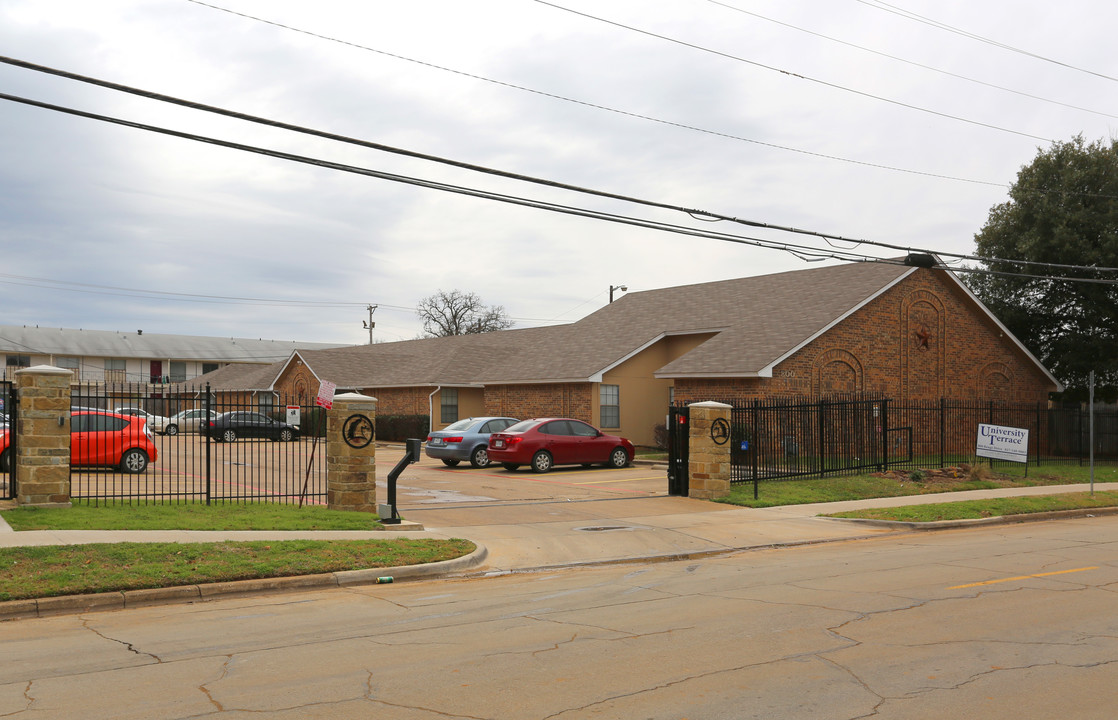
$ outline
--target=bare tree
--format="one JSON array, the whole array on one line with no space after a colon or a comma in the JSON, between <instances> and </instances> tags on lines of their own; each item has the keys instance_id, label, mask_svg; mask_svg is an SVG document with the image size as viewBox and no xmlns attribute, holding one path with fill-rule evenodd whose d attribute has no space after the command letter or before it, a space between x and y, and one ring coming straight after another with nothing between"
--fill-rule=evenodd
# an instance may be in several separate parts
<instances>
[{"instance_id":1,"label":"bare tree","mask_svg":"<svg viewBox=\"0 0 1118 720\"><path fill-rule=\"evenodd\" d=\"M417 308L417 313L424 323L424 331L427 336L436 337L482 333L510 328L513 324L502 306L485 306L478 295L454 290L447 292L440 289L438 292L421 300Z\"/></svg>"}]
</instances>

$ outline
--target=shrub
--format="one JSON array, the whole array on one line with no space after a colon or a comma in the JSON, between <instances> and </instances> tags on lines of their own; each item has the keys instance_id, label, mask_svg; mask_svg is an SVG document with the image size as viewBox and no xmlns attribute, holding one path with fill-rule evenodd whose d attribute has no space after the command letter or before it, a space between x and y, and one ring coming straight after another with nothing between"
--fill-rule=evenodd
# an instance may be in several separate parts
<instances>
[{"instance_id":1,"label":"shrub","mask_svg":"<svg viewBox=\"0 0 1118 720\"><path fill-rule=\"evenodd\" d=\"M377 440L384 441L403 441L410 438L419 438L425 440L429 432L428 415L384 415L376 417L376 426L375 431Z\"/></svg>"},{"instance_id":2,"label":"shrub","mask_svg":"<svg viewBox=\"0 0 1118 720\"><path fill-rule=\"evenodd\" d=\"M993 473L989 465L985 463L976 463L969 468L968 479L972 481L985 481L990 480Z\"/></svg>"}]
</instances>

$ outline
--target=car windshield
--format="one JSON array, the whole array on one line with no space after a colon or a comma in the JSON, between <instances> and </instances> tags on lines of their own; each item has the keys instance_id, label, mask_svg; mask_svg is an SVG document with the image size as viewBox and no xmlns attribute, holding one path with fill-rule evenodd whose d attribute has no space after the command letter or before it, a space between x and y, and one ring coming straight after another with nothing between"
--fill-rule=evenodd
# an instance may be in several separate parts
<instances>
[{"instance_id":1,"label":"car windshield","mask_svg":"<svg viewBox=\"0 0 1118 720\"><path fill-rule=\"evenodd\" d=\"M535 420L526 420L515 424L505 429L503 432L510 433L523 432L537 425L541 421Z\"/></svg>"}]
</instances>

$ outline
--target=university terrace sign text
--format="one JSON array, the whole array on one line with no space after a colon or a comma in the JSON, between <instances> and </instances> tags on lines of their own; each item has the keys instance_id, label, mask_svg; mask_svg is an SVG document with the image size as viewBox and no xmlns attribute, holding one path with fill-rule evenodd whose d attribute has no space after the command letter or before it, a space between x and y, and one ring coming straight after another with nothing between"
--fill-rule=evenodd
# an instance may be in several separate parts
<instances>
[{"instance_id":1,"label":"university terrace sign text","mask_svg":"<svg viewBox=\"0 0 1118 720\"><path fill-rule=\"evenodd\" d=\"M1000 426L989 424L979 424L978 429L976 451L976 456L1026 463L1028 458L1028 441L1029 431L1025 429Z\"/></svg>"}]
</instances>

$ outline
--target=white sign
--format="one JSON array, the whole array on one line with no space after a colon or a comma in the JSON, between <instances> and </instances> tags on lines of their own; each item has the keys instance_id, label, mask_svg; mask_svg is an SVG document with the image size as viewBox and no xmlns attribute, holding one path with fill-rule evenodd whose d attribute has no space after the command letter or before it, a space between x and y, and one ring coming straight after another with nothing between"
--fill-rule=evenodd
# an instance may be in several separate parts
<instances>
[{"instance_id":1,"label":"white sign","mask_svg":"<svg viewBox=\"0 0 1118 720\"><path fill-rule=\"evenodd\" d=\"M300 425L300 413L301 411L300 406L294 405L290 405L286 407L286 422L291 425Z\"/></svg>"},{"instance_id":2,"label":"white sign","mask_svg":"<svg viewBox=\"0 0 1118 720\"><path fill-rule=\"evenodd\" d=\"M1028 439L1029 431L1025 429L1000 426L988 424L979 424L978 429L976 452L976 456L1005 460L1022 463L1028 463Z\"/></svg>"},{"instance_id":3,"label":"white sign","mask_svg":"<svg viewBox=\"0 0 1118 720\"><path fill-rule=\"evenodd\" d=\"M336 384L332 382L323 380L321 381L318 395L315 404L328 410L332 408L332 404L336 388Z\"/></svg>"}]
</instances>

